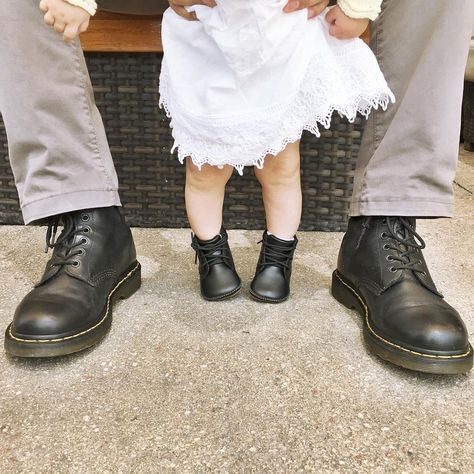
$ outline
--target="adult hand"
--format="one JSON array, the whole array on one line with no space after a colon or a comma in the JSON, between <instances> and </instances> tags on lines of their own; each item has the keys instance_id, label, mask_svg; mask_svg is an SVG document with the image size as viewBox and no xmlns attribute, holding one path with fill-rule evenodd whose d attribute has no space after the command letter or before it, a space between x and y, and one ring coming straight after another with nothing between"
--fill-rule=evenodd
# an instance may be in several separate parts
<instances>
[{"instance_id":1,"label":"adult hand","mask_svg":"<svg viewBox=\"0 0 474 474\"><path fill-rule=\"evenodd\" d=\"M196 16L194 12L188 12L185 7L196 5L204 5L210 7L215 7L216 5L215 0L169 0L169 4L172 9L179 15L188 20L193 21L197 20Z\"/></svg>"},{"instance_id":2,"label":"adult hand","mask_svg":"<svg viewBox=\"0 0 474 474\"><path fill-rule=\"evenodd\" d=\"M289 0L283 11L289 13L299 10L308 9L308 18L310 19L315 17L322 13L326 9L329 4L329 0Z\"/></svg>"}]
</instances>

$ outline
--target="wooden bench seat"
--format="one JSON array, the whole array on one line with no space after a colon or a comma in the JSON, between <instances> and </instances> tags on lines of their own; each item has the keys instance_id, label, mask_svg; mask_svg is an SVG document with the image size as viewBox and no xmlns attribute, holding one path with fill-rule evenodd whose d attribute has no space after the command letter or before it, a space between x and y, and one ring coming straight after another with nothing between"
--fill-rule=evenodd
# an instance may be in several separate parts
<instances>
[{"instance_id":1,"label":"wooden bench seat","mask_svg":"<svg viewBox=\"0 0 474 474\"><path fill-rule=\"evenodd\" d=\"M92 19L89 30L81 36L81 42L85 51L96 52L163 52L161 37L161 25L162 19L161 15L157 16L143 16L127 15L104 12L98 12L96 16Z\"/></svg>"}]
</instances>

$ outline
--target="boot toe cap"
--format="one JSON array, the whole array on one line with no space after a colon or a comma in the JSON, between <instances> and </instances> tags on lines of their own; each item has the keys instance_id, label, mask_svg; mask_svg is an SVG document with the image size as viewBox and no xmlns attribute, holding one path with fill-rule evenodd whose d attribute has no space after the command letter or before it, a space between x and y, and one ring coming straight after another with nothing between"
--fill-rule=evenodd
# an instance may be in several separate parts
<instances>
[{"instance_id":1,"label":"boot toe cap","mask_svg":"<svg viewBox=\"0 0 474 474\"><path fill-rule=\"evenodd\" d=\"M387 322L392 322L383 330L392 338L413 350L429 354L440 355L458 355L469 351L468 333L465 326L456 310L445 303L423 307L404 308L404 312L399 312L391 318L387 316Z\"/></svg>"},{"instance_id":2,"label":"boot toe cap","mask_svg":"<svg viewBox=\"0 0 474 474\"><path fill-rule=\"evenodd\" d=\"M70 306L62 302L26 299L18 306L11 327L11 334L17 338L28 339L54 339L64 337L78 332L84 324L84 317L78 306Z\"/></svg>"},{"instance_id":3,"label":"boot toe cap","mask_svg":"<svg viewBox=\"0 0 474 474\"><path fill-rule=\"evenodd\" d=\"M290 290L289 285L286 280L281 269L273 266L268 266L263 271L256 275L251 284L251 290L254 295L255 296L260 299L274 301L281 301L288 298Z\"/></svg>"},{"instance_id":4,"label":"boot toe cap","mask_svg":"<svg viewBox=\"0 0 474 474\"><path fill-rule=\"evenodd\" d=\"M201 291L204 298L209 299L219 299L232 294L239 290L241 285L241 281L235 270L232 269L224 265L214 265L207 276L207 277L201 280Z\"/></svg>"}]
</instances>

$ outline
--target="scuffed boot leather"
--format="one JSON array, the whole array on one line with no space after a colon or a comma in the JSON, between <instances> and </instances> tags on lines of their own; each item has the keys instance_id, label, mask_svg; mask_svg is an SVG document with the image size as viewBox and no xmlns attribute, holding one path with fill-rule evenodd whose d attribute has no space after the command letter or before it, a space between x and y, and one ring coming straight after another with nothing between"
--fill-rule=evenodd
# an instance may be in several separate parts
<instances>
[{"instance_id":1,"label":"scuffed boot leather","mask_svg":"<svg viewBox=\"0 0 474 474\"><path fill-rule=\"evenodd\" d=\"M42 279L31 292L27 294L16 310L13 321L6 330L5 348L8 353L22 357L49 357L65 355L85 349L95 344L105 335L111 324L113 303L119 299L129 298L140 286L141 265L137 262L135 248L131 233L118 208L108 207L71 212L52 219L48 225L47 248L53 248L53 255L47 264ZM59 237L55 240L56 229L61 223L64 227Z\"/></svg>"},{"instance_id":2,"label":"scuffed boot leather","mask_svg":"<svg viewBox=\"0 0 474 474\"><path fill-rule=\"evenodd\" d=\"M196 263L199 258L199 264L200 284L201 294L204 299L211 301L223 300L233 296L241 289L241 281L236 271L230 248L228 242L228 236L226 230L222 229L220 234L210 240L201 241L193 234L191 247L196 251Z\"/></svg>"},{"instance_id":3,"label":"scuffed boot leather","mask_svg":"<svg viewBox=\"0 0 474 474\"><path fill-rule=\"evenodd\" d=\"M293 241L288 241L282 240L273 235L270 235L265 231L262 238L262 247L254 278L251 284L250 291L251 295L258 301L272 303L279 303L285 301L290 296L290 283L294 253L298 242L296 235Z\"/></svg>"},{"instance_id":4,"label":"scuffed boot leather","mask_svg":"<svg viewBox=\"0 0 474 474\"><path fill-rule=\"evenodd\" d=\"M346 306L357 310L364 318L364 335L370 349L380 357L397 365L410 369L424 372L445 374L464 373L471 369L473 361L473 352L468 340L467 330L457 311L446 302L438 291L430 275L422 253L425 243L415 230L415 219L403 217L358 217L350 219L348 231L344 237L340 251L337 270L333 274L332 294L340 302Z\"/></svg>"}]
</instances>

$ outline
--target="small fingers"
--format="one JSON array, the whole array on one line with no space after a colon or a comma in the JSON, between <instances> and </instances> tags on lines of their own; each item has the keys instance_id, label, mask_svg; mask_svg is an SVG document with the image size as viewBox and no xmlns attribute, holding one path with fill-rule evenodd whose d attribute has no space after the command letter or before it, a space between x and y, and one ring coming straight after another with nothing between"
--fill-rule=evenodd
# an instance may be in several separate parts
<instances>
[{"instance_id":1,"label":"small fingers","mask_svg":"<svg viewBox=\"0 0 474 474\"><path fill-rule=\"evenodd\" d=\"M335 22L337 17L335 12L334 8L331 8L328 12L325 17L326 21L331 24Z\"/></svg>"},{"instance_id":2,"label":"small fingers","mask_svg":"<svg viewBox=\"0 0 474 474\"><path fill-rule=\"evenodd\" d=\"M50 11L47 11L44 16L44 21L47 25L52 26L54 25L55 21L55 19L53 15Z\"/></svg>"},{"instance_id":3,"label":"small fingers","mask_svg":"<svg viewBox=\"0 0 474 474\"><path fill-rule=\"evenodd\" d=\"M346 37L342 29L335 23L334 23L330 25L329 32L330 35L338 39L345 39Z\"/></svg>"},{"instance_id":4,"label":"small fingers","mask_svg":"<svg viewBox=\"0 0 474 474\"><path fill-rule=\"evenodd\" d=\"M39 5L40 10L45 13L48 11L47 1L45 0L41 0L40 4Z\"/></svg>"},{"instance_id":5,"label":"small fingers","mask_svg":"<svg viewBox=\"0 0 474 474\"><path fill-rule=\"evenodd\" d=\"M288 13L293 12L299 9L300 7L300 2L296 0L290 0L285 6L283 10L284 12Z\"/></svg>"},{"instance_id":6,"label":"small fingers","mask_svg":"<svg viewBox=\"0 0 474 474\"><path fill-rule=\"evenodd\" d=\"M63 35L63 38L65 42L70 43L78 36L79 32L79 25L77 24L70 24L65 27Z\"/></svg>"},{"instance_id":7,"label":"small fingers","mask_svg":"<svg viewBox=\"0 0 474 474\"><path fill-rule=\"evenodd\" d=\"M310 7L308 9L308 18L310 19L314 18L322 13L325 9L329 3L329 0L326 0L319 5Z\"/></svg>"},{"instance_id":8,"label":"small fingers","mask_svg":"<svg viewBox=\"0 0 474 474\"><path fill-rule=\"evenodd\" d=\"M54 30L59 33L63 33L66 27L66 26L64 23L57 21L56 20L53 26Z\"/></svg>"},{"instance_id":9,"label":"small fingers","mask_svg":"<svg viewBox=\"0 0 474 474\"><path fill-rule=\"evenodd\" d=\"M90 21L90 18L86 18L88 19L86 20L80 25L78 30L79 34L82 33L84 33L88 29Z\"/></svg>"},{"instance_id":10,"label":"small fingers","mask_svg":"<svg viewBox=\"0 0 474 474\"><path fill-rule=\"evenodd\" d=\"M170 4L170 7L180 16L190 21L197 21L196 13L192 12L188 12L185 7L178 6L174 4Z\"/></svg>"}]
</instances>

